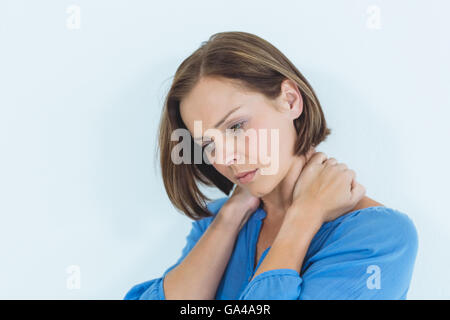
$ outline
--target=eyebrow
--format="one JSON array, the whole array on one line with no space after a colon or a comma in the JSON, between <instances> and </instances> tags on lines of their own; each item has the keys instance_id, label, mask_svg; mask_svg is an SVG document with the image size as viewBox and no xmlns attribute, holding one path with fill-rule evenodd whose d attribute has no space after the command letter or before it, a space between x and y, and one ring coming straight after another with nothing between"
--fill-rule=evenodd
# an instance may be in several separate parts
<instances>
[{"instance_id":1,"label":"eyebrow","mask_svg":"<svg viewBox=\"0 0 450 320\"><path fill-rule=\"evenodd\" d=\"M238 106L230 111L218 122L213 127L217 129L223 122L225 122L230 115L241 107L242 106ZM193 139L196 141L201 140L204 138L202 137L198 138Z\"/></svg>"}]
</instances>

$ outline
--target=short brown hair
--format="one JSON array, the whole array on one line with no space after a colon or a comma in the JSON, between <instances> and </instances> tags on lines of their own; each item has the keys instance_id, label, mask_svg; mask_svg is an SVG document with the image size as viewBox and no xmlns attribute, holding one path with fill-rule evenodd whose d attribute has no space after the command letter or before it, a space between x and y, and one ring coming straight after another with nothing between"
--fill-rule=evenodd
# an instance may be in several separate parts
<instances>
[{"instance_id":1,"label":"short brown hair","mask_svg":"<svg viewBox=\"0 0 450 320\"><path fill-rule=\"evenodd\" d=\"M215 186L229 196L235 184L218 172L212 165L203 162L199 164L191 163L174 164L171 159L171 151L178 141L170 141L173 130L180 128L187 129L180 115L180 102L193 88L201 77L213 77L231 79L247 90L258 92L270 99L274 99L278 97L281 91L281 84L283 80L290 79L297 84L303 99L303 113L293 121L298 135L294 148L296 155L304 155L311 148L324 141L331 131L327 126L321 106L311 86L305 78L283 53L267 41L253 34L244 32L220 32L212 35L208 41L203 41L200 47L182 62L176 71L172 84L165 100L159 126L158 150L160 151L160 163L164 185L169 198L175 207L191 218L196 220L213 215L207 208L207 201L212 200L201 192L198 186L199 182L207 186ZM191 151L201 147L191 139Z\"/></svg>"}]
</instances>

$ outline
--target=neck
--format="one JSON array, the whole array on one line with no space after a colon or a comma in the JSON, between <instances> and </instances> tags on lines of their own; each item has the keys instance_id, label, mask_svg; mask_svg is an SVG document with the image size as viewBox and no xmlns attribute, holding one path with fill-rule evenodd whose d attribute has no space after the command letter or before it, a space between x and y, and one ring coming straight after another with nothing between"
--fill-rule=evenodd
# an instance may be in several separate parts
<instances>
[{"instance_id":1,"label":"neck","mask_svg":"<svg viewBox=\"0 0 450 320\"><path fill-rule=\"evenodd\" d=\"M281 181L270 193L262 197L261 198L263 208L267 215L265 219L268 221L282 221L286 212L293 202L292 195L293 191L299 176L305 165L315 151L313 148L307 155L297 156L293 156L290 167Z\"/></svg>"}]
</instances>

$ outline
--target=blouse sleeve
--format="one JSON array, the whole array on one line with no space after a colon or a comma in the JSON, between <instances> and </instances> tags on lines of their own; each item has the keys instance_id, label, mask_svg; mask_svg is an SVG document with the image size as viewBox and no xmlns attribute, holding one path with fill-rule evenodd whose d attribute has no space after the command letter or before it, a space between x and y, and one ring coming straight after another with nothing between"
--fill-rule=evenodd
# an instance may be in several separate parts
<instances>
[{"instance_id":1,"label":"blouse sleeve","mask_svg":"<svg viewBox=\"0 0 450 320\"><path fill-rule=\"evenodd\" d=\"M139 284L134 285L126 294L124 297L124 300L165 300L165 296L163 286L163 281L166 274L171 270L180 264L195 245L200 238L203 234L204 230L200 222L200 219L192 222L190 233L186 236L186 243L179 258L176 263L171 266L165 271L161 277L149 280Z\"/></svg>"},{"instance_id":2,"label":"blouse sleeve","mask_svg":"<svg viewBox=\"0 0 450 320\"><path fill-rule=\"evenodd\" d=\"M406 295L409 288L418 247L418 235L414 224L407 215L396 210L384 207L374 207L342 220L323 243L320 249L309 258L301 276L295 269L275 269L264 272L256 276L245 288L239 298L241 300L281 300L336 299L342 300L349 299L383 299L387 300L406 299Z\"/></svg>"}]
</instances>

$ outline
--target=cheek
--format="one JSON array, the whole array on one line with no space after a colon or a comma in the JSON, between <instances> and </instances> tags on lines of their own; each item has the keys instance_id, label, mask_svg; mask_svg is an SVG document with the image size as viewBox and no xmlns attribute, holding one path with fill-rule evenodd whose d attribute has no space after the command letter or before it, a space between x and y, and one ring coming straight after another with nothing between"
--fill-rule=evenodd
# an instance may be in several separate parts
<instances>
[{"instance_id":1,"label":"cheek","mask_svg":"<svg viewBox=\"0 0 450 320\"><path fill-rule=\"evenodd\" d=\"M254 128L257 134L257 142L250 146L253 150L258 156L258 163L263 167L269 167L272 161L278 161L280 164L284 156L287 145L291 141L288 139L286 139L286 134L281 128L274 126L277 124L272 121L269 123L264 123L260 122L255 124Z\"/></svg>"},{"instance_id":2,"label":"cheek","mask_svg":"<svg viewBox=\"0 0 450 320\"><path fill-rule=\"evenodd\" d=\"M263 167L267 165L268 159L267 159L270 154L270 129L264 121L258 120L252 120L251 134L246 135L245 146L246 146L245 153L251 164L257 164L258 167Z\"/></svg>"},{"instance_id":3,"label":"cheek","mask_svg":"<svg viewBox=\"0 0 450 320\"><path fill-rule=\"evenodd\" d=\"M290 166L291 160L293 156L293 148L295 143L296 135L291 131L296 129L294 128L290 128L285 122L277 123L276 121L272 121L265 126L267 133L264 135L258 135L258 139L266 149L267 153L262 152L259 158L266 158L266 160L262 159L260 161L260 167L267 168L266 174L260 175L259 178L258 185L266 190L270 190L283 179L284 175Z\"/></svg>"}]
</instances>

